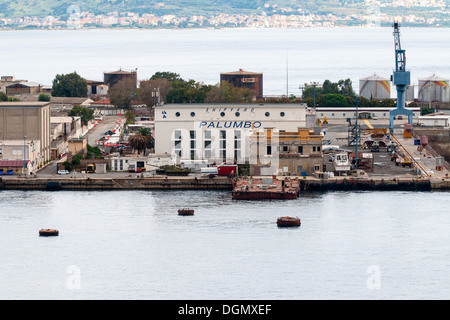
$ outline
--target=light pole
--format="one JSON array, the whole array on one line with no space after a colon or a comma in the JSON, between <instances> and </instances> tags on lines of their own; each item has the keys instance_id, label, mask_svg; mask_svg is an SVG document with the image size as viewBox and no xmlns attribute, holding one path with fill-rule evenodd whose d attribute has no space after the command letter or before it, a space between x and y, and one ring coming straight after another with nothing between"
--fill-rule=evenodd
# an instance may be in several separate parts
<instances>
[{"instance_id":1,"label":"light pole","mask_svg":"<svg viewBox=\"0 0 450 320\"><path fill-rule=\"evenodd\" d=\"M358 169L358 153L359 135L359 130L358 117L359 119L358 106L359 100L357 97L356 102L356 140L355 145L356 157L356 161L355 168Z\"/></svg>"},{"instance_id":2,"label":"light pole","mask_svg":"<svg viewBox=\"0 0 450 320\"><path fill-rule=\"evenodd\" d=\"M26 172L26 137L24 134L24 156L23 171L24 175Z\"/></svg>"},{"instance_id":3,"label":"light pole","mask_svg":"<svg viewBox=\"0 0 450 320\"><path fill-rule=\"evenodd\" d=\"M312 82L308 85L309 84L305 83L305 88L308 88L306 87L312 86L313 88L313 107L315 110L316 104L316 87L320 84L317 82Z\"/></svg>"}]
</instances>

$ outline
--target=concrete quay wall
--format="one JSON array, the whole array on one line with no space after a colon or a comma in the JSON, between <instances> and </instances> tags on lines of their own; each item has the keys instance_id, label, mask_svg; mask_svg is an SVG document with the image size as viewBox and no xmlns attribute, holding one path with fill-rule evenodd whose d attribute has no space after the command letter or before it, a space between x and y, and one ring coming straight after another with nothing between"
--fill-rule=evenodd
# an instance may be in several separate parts
<instances>
[{"instance_id":1,"label":"concrete quay wall","mask_svg":"<svg viewBox=\"0 0 450 320\"><path fill-rule=\"evenodd\" d=\"M223 177L219 177L211 179L190 177L170 177L166 178L12 178L4 179L0 178L0 190L112 190L228 190L232 191L232 182L227 178ZM389 190L394 191L398 190L411 191L450 190L450 180L443 180L423 178L364 178L347 176L325 179L319 179L308 177L304 179L300 178L301 191L320 191L343 190L353 191L362 190Z\"/></svg>"},{"instance_id":2,"label":"concrete quay wall","mask_svg":"<svg viewBox=\"0 0 450 320\"><path fill-rule=\"evenodd\" d=\"M184 189L189 190L231 190L232 186L231 181L227 178L202 179L200 178L184 178L172 177L167 179L163 178L11 178L0 180L0 189L9 190L105 190L180 190Z\"/></svg>"}]
</instances>

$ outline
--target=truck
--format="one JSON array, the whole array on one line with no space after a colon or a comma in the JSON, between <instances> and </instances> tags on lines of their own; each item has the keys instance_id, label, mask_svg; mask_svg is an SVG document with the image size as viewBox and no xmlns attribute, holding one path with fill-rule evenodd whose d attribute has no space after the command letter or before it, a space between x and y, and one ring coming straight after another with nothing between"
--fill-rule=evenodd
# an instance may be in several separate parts
<instances>
[{"instance_id":1,"label":"truck","mask_svg":"<svg viewBox=\"0 0 450 320\"><path fill-rule=\"evenodd\" d=\"M209 176L209 178L212 178L218 175L218 168L216 167L207 167L205 168L201 168L201 174Z\"/></svg>"},{"instance_id":2,"label":"truck","mask_svg":"<svg viewBox=\"0 0 450 320\"><path fill-rule=\"evenodd\" d=\"M237 165L226 164L222 164L217 167L218 169L218 175L221 176L235 176L237 172Z\"/></svg>"}]
</instances>

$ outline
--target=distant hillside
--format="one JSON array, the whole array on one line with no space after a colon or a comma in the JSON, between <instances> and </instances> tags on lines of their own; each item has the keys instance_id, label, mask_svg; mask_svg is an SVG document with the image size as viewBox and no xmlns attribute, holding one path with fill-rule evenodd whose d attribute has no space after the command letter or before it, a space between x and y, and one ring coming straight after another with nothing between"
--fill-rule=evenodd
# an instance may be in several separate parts
<instances>
[{"instance_id":1,"label":"distant hillside","mask_svg":"<svg viewBox=\"0 0 450 320\"><path fill-rule=\"evenodd\" d=\"M105 15L112 12L123 13L129 12L137 14L152 14L158 17L165 15L173 15L177 17L184 17L203 16L208 18L222 13L264 16L270 17L276 14L285 15L306 15L311 14L323 17L334 16L346 19L345 24L350 25L361 23L361 17L369 15L380 14L391 17L405 16L409 15L420 20L412 23L418 23L424 25L431 25L450 26L450 0L428 0L424 1L414 0L326 0L77 0L0 0L0 18L9 19L13 18L33 17L40 19L50 16L66 21L72 12L89 13L82 16L86 17L90 15ZM30 18L25 22L34 21Z\"/></svg>"},{"instance_id":2,"label":"distant hillside","mask_svg":"<svg viewBox=\"0 0 450 320\"><path fill-rule=\"evenodd\" d=\"M150 13L161 15L171 14L178 15L211 15L221 13L227 13L232 14L241 13L245 14L256 13L283 13L296 12L300 9L307 13L323 13L332 12L335 10L363 8L364 0L348 0L344 1L336 0L306 0L302 1L294 0L177 0L87 0L83 1L63 0L22 0L16 1L4 0L0 0L0 16L4 18L10 18L28 16L34 16L41 17L49 15L60 17L69 16L68 8L74 5L79 7L81 12L90 12L96 14L104 14L115 11L121 12ZM450 0L445 0L448 4Z\"/></svg>"}]
</instances>

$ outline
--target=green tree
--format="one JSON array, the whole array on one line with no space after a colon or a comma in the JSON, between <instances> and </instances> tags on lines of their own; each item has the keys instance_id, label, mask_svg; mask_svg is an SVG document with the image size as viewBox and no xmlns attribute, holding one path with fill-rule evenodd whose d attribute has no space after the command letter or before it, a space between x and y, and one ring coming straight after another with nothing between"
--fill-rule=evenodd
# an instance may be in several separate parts
<instances>
[{"instance_id":1,"label":"green tree","mask_svg":"<svg viewBox=\"0 0 450 320\"><path fill-rule=\"evenodd\" d=\"M59 97L87 97L87 82L82 78L75 72L68 74L57 74L53 81L52 92L52 96Z\"/></svg>"},{"instance_id":2,"label":"green tree","mask_svg":"<svg viewBox=\"0 0 450 320\"><path fill-rule=\"evenodd\" d=\"M255 92L252 90L247 88L237 87L231 83L226 81L222 81L221 83L210 87L208 92L206 93L205 102L210 103L234 103L251 102L255 97Z\"/></svg>"},{"instance_id":3,"label":"green tree","mask_svg":"<svg viewBox=\"0 0 450 320\"><path fill-rule=\"evenodd\" d=\"M44 93L40 93L42 94L39 94L38 101L41 101L46 102L51 100L51 97L48 95Z\"/></svg>"},{"instance_id":4,"label":"green tree","mask_svg":"<svg viewBox=\"0 0 450 320\"><path fill-rule=\"evenodd\" d=\"M157 72L149 79L152 80L161 79L165 79L169 81L169 82L173 82L177 80L180 81L182 80L179 74L173 72L169 72L165 71L167 72Z\"/></svg>"},{"instance_id":5,"label":"green tree","mask_svg":"<svg viewBox=\"0 0 450 320\"><path fill-rule=\"evenodd\" d=\"M110 98L111 104L117 107L122 109L129 110L131 107L135 92L135 82L131 79L126 78L121 80L115 84L112 88L110 88L108 93Z\"/></svg>"},{"instance_id":6,"label":"green tree","mask_svg":"<svg viewBox=\"0 0 450 320\"><path fill-rule=\"evenodd\" d=\"M0 92L0 101L4 102L8 101L8 97L4 92Z\"/></svg>"},{"instance_id":7,"label":"green tree","mask_svg":"<svg viewBox=\"0 0 450 320\"><path fill-rule=\"evenodd\" d=\"M323 87L323 94L339 94L340 92L338 87L338 83L331 82L330 80L325 80L322 87Z\"/></svg>"},{"instance_id":8,"label":"green tree","mask_svg":"<svg viewBox=\"0 0 450 320\"><path fill-rule=\"evenodd\" d=\"M309 86L309 87L303 90L302 97L304 99L310 98L314 98L314 90L316 98L324 93L324 89L316 86L315 89L313 86Z\"/></svg>"},{"instance_id":9,"label":"green tree","mask_svg":"<svg viewBox=\"0 0 450 320\"><path fill-rule=\"evenodd\" d=\"M172 87L169 91L167 95L167 101L171 103L203 103L205 100L207 92L210 90L211 86L205 85L201 83L195 81L191 79L187 81L180 79L182 80L176 80L172 83Z\"/></svg>"},{"instance_id":10,"label":"green tree","mask_svg":"<svg viewBox=\"0 0 450 320\"><path fill-rule=\"evenodd\" d=\"M128 141L128 145L132 147L133 149L138 151L138 155L139 154L143 151L144 156L149 144L149 137L143 135L139 133L133 135L129 136Z\"/></svg>"},{"instance_id":11,"label":"green tree","mask_svg":"<svg viewBox=\"0 0 450 320\"><path fill-rule=\"evenodd\" d=\"M73 110L69 111L68 116L74 117L77 116L81 118L82 125L87 125L90 121L94 119L94 110L89 108L78 105L76 105L71 109Z\"/></svg>"},{"instance_id":12,"label":"green tree","mask_svg":"<svg viewBox=\"0 0 450 320\"><path fill-rule=\"evenodd\" d=\"M146 127L144 127L139 130L139 134L145 137L147 137L147 141L148 141L147 145L147 149L155 148L154 147L154 139L152 135L151 129Z\"/></svg>"},{"instance_id":13,"label":"green tree","mask_svg":"<svg viewBox=\"0 0 450 320\"><path fill-rule=\"evenodd\" d=\"M348 106L348 102L345 96L344 96L340 94L325 94L324 96L323 94L323 98L322 102L324 106L329 107L346 107Z\"/></svg>"},{"instance_id":14,"label":"green tree","mask_svg":"<svg viewBox=\"0 0 450 320\"><path fill-rule=\"evenodd\" d=\"M356 95L353 89L352 82L349 78L344 80L339 80L337 84L340 95L341 94L347 97L351 97L355 99Z\"/></svg>"}]
</instances>

